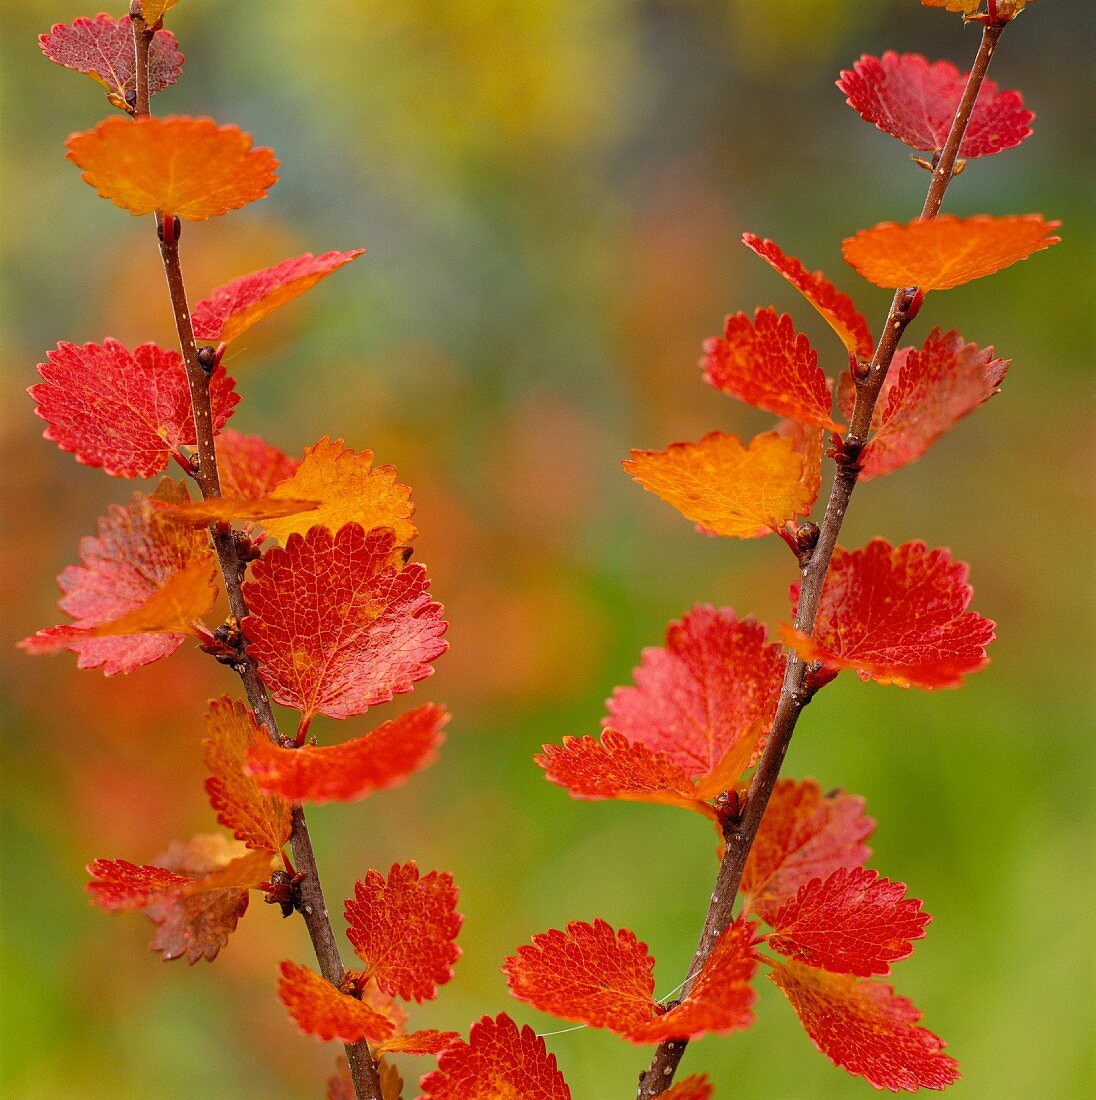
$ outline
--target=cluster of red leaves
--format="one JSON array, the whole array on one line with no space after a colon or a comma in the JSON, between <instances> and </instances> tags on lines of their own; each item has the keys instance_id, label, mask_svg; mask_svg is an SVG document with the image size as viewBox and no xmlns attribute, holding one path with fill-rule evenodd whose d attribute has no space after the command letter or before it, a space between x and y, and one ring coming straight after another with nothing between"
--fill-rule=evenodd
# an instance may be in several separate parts
<instances>
[{"instance_id":1,"label":"cluster of red leaves","mask_svg":"<svg viewBox=\"0 0 1096 1100\"><path fill-rule=\"evenodd\" d=\"M838 1065L882 1089L941 1088L958 1078L957 1067L935 1035L918 1026L919 1012L887 986L868 979L889 973L891 963L907 957L929 921L918 900L905 897L906 887L862 867L870 852L864 843L875 824L863 814L863 800L838 793L823 795L815 782L782 780L774 792L742 878L743 914L724 931L680 1002L662 1006L654 998L653 961L645 945L628 929L616 931L603 921L579 922L535 936L504 964L512 995L545 1012L618 1033L636 1044L691 1039L710 1033L725 1033L751 1026L755 996L751 983L759 963L769 967L772 980L784 991L817 1047ZM684 1096L706 1096L704 1081L682 1082ZM751 915L770 925L773 931L761 937ZM763 942L784 959L759 954Z\"/></svg>"}]
</instances>

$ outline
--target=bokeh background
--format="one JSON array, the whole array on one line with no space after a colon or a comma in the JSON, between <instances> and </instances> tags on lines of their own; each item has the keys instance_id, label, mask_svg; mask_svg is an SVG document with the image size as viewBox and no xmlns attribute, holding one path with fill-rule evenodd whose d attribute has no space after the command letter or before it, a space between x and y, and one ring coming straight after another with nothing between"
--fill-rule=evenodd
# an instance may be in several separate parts
<instances>
[{"instance_id":1,"label":"bokeh background","mask_svg":"<svg viewBox=\"0 0 1096 1100\"><path fill-rule=\"evenodd\" d=\"M839 240L862 226L916 215L928 180L902 147L850 112L832 81L862 53L898 47L969 64L978 31L912 0L451 0L183 1L169 19L187 58L182 82L155 99L157 112L200 113L242 125L284 162L270 199L223 219L185 226L182 252L192 299L235 276L307 250L366 246L362 259L247 335L228 361L244 397L232 423L297 453L327 432L396 465L415 491L422 557L453 625L435 677L376 715L377 721L431 698L454 712L441 762L396 791L309 814L332 911L366 869L408 859L452 870L462 890L464 956L438 1000L413 1011L415 1025L459 1028L500 1009L544 1032L566 1027L509 998L499 964L534 932L595 916L632 928L654 951L660 995L684 977L716 870L709 825L668 807L572 802L531 763L541 743L597 730L605 696L692 603L709 601L779 622L795 568L781 542L707 540L619 470L626 453L721 429L753 434L771 421L702 384L695 361L726 313L770 303L791 310L833 375L843 367L839 344L794 292L736 242L744 229L770 236L852 292L876 328L889 300L842 265ZM1063 244L984 282L930 297L913 331L918 341L936 323L1015 360L1003 392L913 466L858 490L841 541L926 539L971 563L976 609L1000 622L991 665L958 692L911 693L841 677L808 710L785 770L864 795L878 824L873 865L924 899L936 922L892 978L963 1064L956 1097L1082 1097L1092 1082L1093 817L1091 335L1091 6L1045 0L1009 30L991 74L1037 111L1036 135L1017 150L973 163L948 193L948 212L1040 212L1064 220ZM72 655L34 661L12 647L16 639L57 620L55 578L108 505L132 491L47 444L23 390L56 340L173 341L152 227L97 199L63 155L64 138L110 113L96 84L44 61L35 35L92 9L71 0L11 0L3 5L4 176L3 635L3 1095L24 1098L318 1098L337 1051L299 1036L274 996L277 960L311 957L303 926L256 902L215 965L163 964L146 949L151 929L141 916L109 917L85 905L83 867L97 855L151 861L171 840L216 827L202 791L201 718L205 698L236 688L223 669L191 649L125 678L76 672ZM720 1097L865 1097L870 1090L816 1053L776 988L761 980L757 1024L749 1033L695 1043L684 1066L710 1072ZM577 1030L548 1038L577 1100L630 1096L647 1054L600 1032ZM369 729L373 714L343 725L319 719L313 732L335 740ZM404 1062L411 1097L423 1063Z\"/></svg>"}]
</instances>

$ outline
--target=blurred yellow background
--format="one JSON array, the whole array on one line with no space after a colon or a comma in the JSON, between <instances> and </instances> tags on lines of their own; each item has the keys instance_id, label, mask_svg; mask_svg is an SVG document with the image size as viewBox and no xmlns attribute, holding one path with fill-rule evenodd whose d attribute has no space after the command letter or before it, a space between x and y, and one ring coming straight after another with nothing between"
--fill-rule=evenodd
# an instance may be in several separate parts
<instances>
[{"instance_id":1,"label":"blurred yellow background","mask_svg":"<svg viewBox=\"0 0 1096 1100\"><path fill-rule=\"evenodd\" d=\"M449 615L451 650L415 694L350 723L316 722L321 740L352 736L420 701L443 701L454 713L440 763L396 791L309 814L332 915L366 869L409 859L454 872L466 917L456 978L412 1023L464 1030L479 1015L503 1010L545 1032L567 1027L509 998L499 965L534 932L597 916L632 929L652 947L660 996L684 977L716 871L709 825L668 807L572 802L531 762L541 743L597 730L605 697L693 602L712 602L779 622L796 569L782 543L708 540L620 471L619 458L718 428L752 434L772 421L702 384L695 361L726 313L770 303L791 311L833 375L843 367L839 344L794 292L736 242L745 229L770 237L851 292L876 329L889 299L842 265L839 240L866 225L916 216L928 180L903 148L849 111L832 81L862 53L894 48L970 64L978 31L912 0L453 0L183 1L168 18L187 58L182 81L153 100L156 113L210 114L273 146L284 166L270 199L223 219L185 226L182 257L193 301L233 277L304 251L366 247L367 255L234 345L228 363L244 396L232 423L297 453L327 432L394 464L416 493L420 556ZM940 324L1015 360L1002 394L911 467L858 490L841 541L925 539L970 562L976 610L1000 622L991 666L958 692L911 693L841 677L808 710L785 769L865 796L878 823L872 865L909 886L937 919L893 979L963 1066L955 1097L1084 1097L1092 1080L1092 561L1091 342L1092 193L1086 182L1085 2L1034 5L1006 35L990 75L1036 110L1035 135L1017 150L971 164L946 198L949 213L1041 213L1064 220L1063 244L988 280L929 298L910 338ZM9 0L4 5L4 515L3 814L3 1094L23 1098L318 1098L337 1049L300 1037L274 995L278 959L311 960L303 926L257 900L215 965L162 964L146 949L152 928L142 917L109 917L86 906L84 865L99 855L148 862L173 839L213 829L198 746L205 698L237 689L226 671L192 649L124 678L76 672L72 655L31 661L13 643L57 619L54 579L108 505L133 491L44 442L24 389L56 341L173 341L152 227L99 200L64 158L63 139L111 113L98 86L41 58L35 35L95 9L67 0ZM747 1033L695 1043L683 1067L712 1074L717 1096L786 1099L867 1096L869 1089L817 1054L778 991L761 979L757 1025ZM630 1096L649 1053L587 1029L548 1038L577 1100ZM427 1063L403 1060L409 1098Z\"/></svg>"}]
</instances>

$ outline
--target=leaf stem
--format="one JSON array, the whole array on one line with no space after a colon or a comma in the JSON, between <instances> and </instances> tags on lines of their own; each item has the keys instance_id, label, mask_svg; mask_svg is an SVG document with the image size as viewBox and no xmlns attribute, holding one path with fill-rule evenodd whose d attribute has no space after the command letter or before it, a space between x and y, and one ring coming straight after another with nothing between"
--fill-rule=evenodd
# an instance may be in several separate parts
<instances>
[{"instance_id":1,"label":"leaf stem","mask_svg":"<svg viewBox=\"0 0 1096 1100\"><path fill-rule=\"evenodd\" d=\"M155 215L160 250L193 407L198 463L193 475L205 499L221 497L209 389L210 376L200 364L179 256L179 220L169 213ZM345 972L330 919L303 808L298 803L291 811L292 828L290 846L298 873L305 875L299 884L301 912L323 977L338 988ZM210 536L224 580L231 614L241 624L249 612L241 587L246 565L238 556L233 532L215 524L210 527ZM253 713L275 744L281 744L280 729L256 665L242 643L235 666ZM366 1041L343 1044L358 1100L383 1100L378 1069ZM137 117L149 116L148 55L153 33L139 16L139 0L130 5L137 61Z\"/></svg>"},{"instance_id":2,"label":"leaf stem","mask_svg":"<svg viewBox=\"0 0 1096 1100\"><path fill-rule=\"evenodd\" d=\"M789 657L775 718L741 813L724 827L725 849L700 938L688 971L692 976L682 987L680 997L686 997L720 935L730 925L742 875L801 712L816 690L806 683L807 664L793 652ZM915 288L897 289L869 368L856 385L856 398L850 429L837 454L835 477L815 548L802 572L803 579L795 622L797 630L812 635L823 587L837 540L860 470L858 460L870 431L873 412L900 339L919 308L921 297ZM954 171L959 149L986 72L1006 23L984 23L980 46L944 146L936 162L921 218L927 221L937 216ZM660 1043L647 1070L641 1073L637 1100L650 1100L669 1088L689 1040L673 1040Z\"/></svg>"}]
</instances>

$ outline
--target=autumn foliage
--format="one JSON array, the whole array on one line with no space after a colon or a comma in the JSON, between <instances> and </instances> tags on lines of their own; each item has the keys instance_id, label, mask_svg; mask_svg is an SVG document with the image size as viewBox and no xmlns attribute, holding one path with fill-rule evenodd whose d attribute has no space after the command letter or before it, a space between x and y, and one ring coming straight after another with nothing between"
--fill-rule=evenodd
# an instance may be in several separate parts
<instances>
[{"instance_id":1,"label":"autumn foliage","mask_svg":"<svg viewBox=\"0 0 1096 1100\"><path fill-rule=\"evenodd\" d=\"M437 759L448 712L425 702L326 745L309 736L314 718L354 719L415 689L447 648L445 621L424 564L413 560L414 505L395 468L326 435L298 457L225 427L241 397L221 357L232 340L362 255L362 248L303 254L223 283L190 309L175 274L182 221L216 218L265 197L277 180L275 155L238 128L205 118L151 116L147 101L181 77L183 58L162 19L175 3L143 0L130 16L80 18L40 36L46 58L98 81L119 113L67 141L68 156L94 191L134 216L154 216L181 344L59 343L37 368L42 380L28 388L48 441L115 478L158 478L173 464L183 473L110 508L59 578L66 621L20 642L29 653L75 652L79 667L125 674L192 644L240 675L245 699L225 695L208 703L202 744L209 804L223 832L172 843L148 864L99 858L90 865L89 899L105 911L142 911L154 925L152 945L165 959L214 960L246 913L252 893L305 920L321 970L287 959L270 980L300 1032L347 1046L327 1095L398 1099L403 1082L388 1054L436 1058L420 1080L425 1100L563 1100L571 1093L543 1039L502 1012L472 1024L466 1041L456 1031L408 1030L408 1006L436 997L459 959L459 892L450 873L397 862L387 872L364 867L341 911L359 970L342 967L304 826L304 804L358 800L404 782ZM1010 363L951 329L897 347L928 294L985 277L1055 243L1057 223L1035 215L937 215L938 206L916 220L871 226L844 239L844 259L868 282L898 291L878 344L852 297L768 238L746 232L742 243L799 291L832 328L837 344L816 350L791 315L768 307L731 314L702 349L703 382L774 417L771 428L748 440L720 430L625 458L624 470L708 536L757 539L776 533L797 557L786 620L773 630L727 607L695 606L669 626L664 644L644 650L631 684L614 689L600 730L544 746L535 763L573 798L658 802L702 814L716 830L721 861L742 859L676 1000L656 999L653 957L637 933L594 917L535 934L502 964L511 995L537 1009L659 1050L709 1034L726 1035L752 1025L759 972L783 991L814 1045L837 1065L882 1090L941 1089L958 1078L957 1065L911 1003L880 980L912 952L930 919L904 885L866 867L873 824L861 798L776 775L800 709L844 669L884 686L953 688L987 664L995 624L972 609L967 567L946 549L874 538L858 549L834 545L854 485L904 468L998 391ZM1033 116L1017 93L943 62L893 52L859 58L836 82L852 108L883 132L928 154L941 200L956 160L999 154L1028 138ZM998 38L1024 0L923 0L981 22ZM708 1100L714 1088L702 1074L672 1084L671 1069L645 1077L639 1095ZM842 507L812 523L825 455L834 460ZM296 711L296 729L280 731L269 700Z\"/></svg>"}]
</instances>

